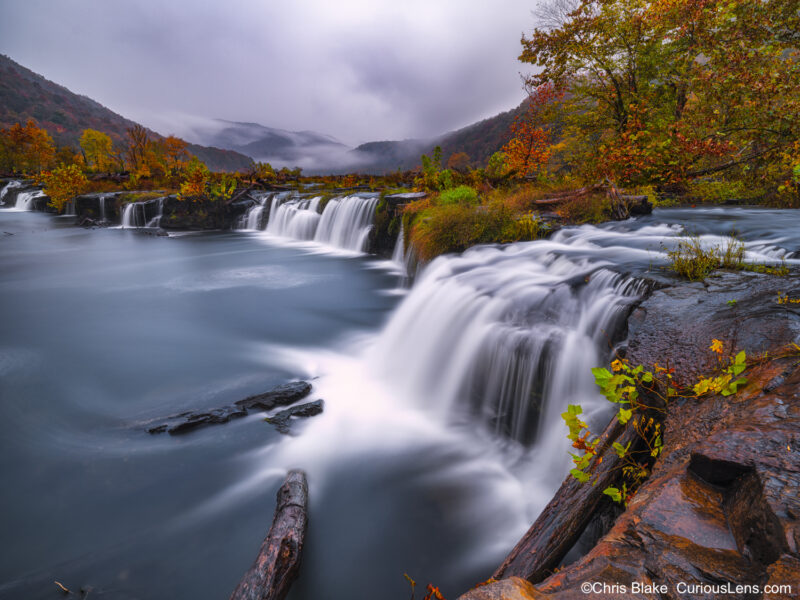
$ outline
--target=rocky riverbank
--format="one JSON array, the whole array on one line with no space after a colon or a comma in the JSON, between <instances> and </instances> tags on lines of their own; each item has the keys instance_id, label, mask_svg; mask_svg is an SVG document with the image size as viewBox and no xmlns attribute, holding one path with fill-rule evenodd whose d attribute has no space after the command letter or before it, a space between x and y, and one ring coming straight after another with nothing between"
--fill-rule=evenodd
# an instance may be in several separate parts
<instances>
[{"instance_id":1,"label":"rocky riverbank","mask_svg":"<svg viewBox=\"0 0 800 600\"><path fill-rule=\"evenodd\" d=\"M684 384L712 371L718 358L707 348L711 339L723 340L728 351L746 350L752 364L745 374L749 383L735 395L692 398L670 404L664 418L664 449L650 476L622 514L597 489L568 478L533 527L494 576L500 580L467 593L460 600L603 597L629 599L637 588L639 598L794 598L800 578L800 355L793 345L800 340L800 302L800 276L772 277L747 273L726 273L702 283L671 285L655 291L631 314L627 355L631 365L670 365ZM566 556L580 539L599 538L587 553L569 565ZM625 429L611 425L603 443L607 448ZM766 585L793 585L794 590L763 595Z\"/></svg>"}]
</instances>

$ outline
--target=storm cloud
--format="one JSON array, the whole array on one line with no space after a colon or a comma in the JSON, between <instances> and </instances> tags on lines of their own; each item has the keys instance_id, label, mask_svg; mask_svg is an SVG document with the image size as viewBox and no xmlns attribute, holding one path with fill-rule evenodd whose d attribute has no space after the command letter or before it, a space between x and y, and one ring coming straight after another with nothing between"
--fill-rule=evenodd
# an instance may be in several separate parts
<instances>
[{"instance_id":1,"label":"storm cloud","mask_svg":"<svg viewBox=\"0 0 800 600\"><path fill-rule=\"evenodd\" d=\"M518 61L520 35L533 29L534 0L508 0L504 2L343 0L332 2L323 0L206 2L195 0L177 0L110 2L106 0L4 0L0 22L0 52L52 80L163 133L184 134L184 123L195 117L248 121L289 130L313 130L329 134L350 145L376 140L435 136L516 106L524 96L519 75L525 69Z\"/></svg>"}]
</instances>

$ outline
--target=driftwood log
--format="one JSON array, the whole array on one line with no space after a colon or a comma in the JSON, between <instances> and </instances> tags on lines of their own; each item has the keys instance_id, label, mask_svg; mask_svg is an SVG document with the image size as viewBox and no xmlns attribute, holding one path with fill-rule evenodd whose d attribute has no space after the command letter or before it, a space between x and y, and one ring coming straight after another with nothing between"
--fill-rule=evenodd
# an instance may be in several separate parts
<instances>
[{"instance_id":1,"label":"driftwood log","mask_svg":"<svg viewBox=\"0 0 800 600\"><path fill-rule=\"evenodd\" d=\"M631 195L621 194L619 190L611 180L604 183L592 185L569 191L557 193L547 198L536 200L535 205L544 206L554 205L583 198L592 194L605 193L611 201L611 209L612 217L617 220L622 220L627 218L632 214L632 210L636 205L641 205L647 201L647 196L643 195Z\"/></svg>"},{"instance_id":2,"label":"driftwood log","mask_svg":"<svg viewBox=\"0 0 800 600\"><path fill-rule=\"evenodd\" d=\"M291 470L277 493L277 504L272 525L251 568L244 576L231 596L229 600L284 600L292 583L299 573L307 524L308 489L305 472L298 470Z\"/></svg>"},{"instance_id":3,"label":"driftwood log","mask_svg":"<svg viewBox=\"0 0 800 600\"><path fill-rule=\"evenodd\" d=\"M614 482L619 476L620 459L611 444L617 440L624 446L637 437L632 427L624 428L615 416L602 435L598 445L598 456L601 460L595 459L592 483L597 480L596 485L583 484L571 476L567 477L553 498L524 536L493 575L496 580L514 576L538 583L550 575L577 541L594 515L596 507L604 499L603 490Z\"/></svg>"}]
</instances>

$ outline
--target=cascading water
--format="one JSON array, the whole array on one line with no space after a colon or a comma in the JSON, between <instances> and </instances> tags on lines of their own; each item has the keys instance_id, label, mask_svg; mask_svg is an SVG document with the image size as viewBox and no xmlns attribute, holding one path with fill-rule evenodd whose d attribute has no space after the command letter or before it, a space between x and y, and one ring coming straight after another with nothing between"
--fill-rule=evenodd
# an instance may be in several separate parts
<instances>
[{"instance_id":1,"label":"cascading water","mask_svg":"<svg viewBox=\"0 0 800 600\"><path fill-rule=\"evenodd\" d=\"M241 217L238 224L238 229L251 230L259 230L263 229L263 222L266 203L271 201L274 195L273 193L268 193L255 196L256 204L249 208L246 214Z\"/></svg>"},{"instance_id":2,"label":"cascading water","mask_svg":"<svg viewBox=\"0 0 800 600\"><path fill-rule=\"evenodd\" d=\"M163 215L163 207L165 198L162 197L157 200L158 213L154 217L147 222L146 227L159 227L161 219Z\"/></svg>"},{"instance_id":3,"label":"cascading water","mask_svg":"<svg viewBox=\"0 0 800 600\"><path fill-rule=\"evenodd\" d=\"M378 194L356 196L347 196L329 200L321 214L319 212L321 197L309 199L291 198L287 200L285 196L277 196L272 199L269 220L266 229L267 234L305 241L313 241L327 245L354 251L363 252L366 248L367 240L373 225L375 210L378 200Z\"/></svg>"},{"instance_id":4,"label":"cascading water","mask_svg":"<svg viewBox=\"0 0 800 600\"><path fill-rule=\"evenodd\" d=\"M400 231L399 231L396 243L393 252L391 260L400 267L405 268L404 231L404 225L401 223Z\"/></svg>"},{"instance_id":5,"label":"cascading water","mask_svg":"<svg viewBox=\"0 0 800 600\"><path fill-rule=\"evenodd\" d=\"M266 228L266 232L272 235L300 240L313 240L320 220L319 207L321 196L310 199L298 199L294 198L287 200L283 197L277 196L272 200L269 221Z\"/></svg>"},{"instance_id":6,"label":"cascading water","mask_svg":"<svg viewBox=\"0 0 800 600\"><path fill-rule=\"evenodd\" d=\"M125 205L122 211L121 222L122 229L129 228L158 227L163 214L163 206L165 198L162 197L155 200L144 202L132 202ZM153 205L157 207L155 214L148 220L148 207ZM149 214L153 215L152 210Z\"/></svg>"},{"instance_id":7,"label":"cascading water","mask_svg":"<svg viewBox=\"0 0 800 600\"><path fill-rule=\"evenodd\" d=\"M350 196L330 200L326 206L321 218L314 238L317 242L356 251L365 251L368 237L373 225L378 198L378 194L371 196Z\"/></svg>"},{"instance_id":8,"label":"cascading water","mask_svg":"<svg viewBox=\"0 0 800 600\"><path fill-rule=\"evenodd\" d=\"M106 201L108 197L112 196L112 194L101 194L99 198L100 220L105 221L107 220L106 205Z\"/></svg>"},{"instance_id":9,"label":"cascading water","mask_svg":"<svg viewBox=\"0 0 800 600\"><path fill-rule=\"evenodd\" d=\"M21 187L23 181L17 180L12 180L7 183L0 192L0 205L3 205L5 202L5 198L8 192L13 189Z\"/></svg>"},{"instance_id":10,"label":"cascading water","mask_svg":"<svg viewBox=\"0 0 800 600\"><path fill-rule=\"evenodd\" d=\"M15 205L15 209L21 211L30 211L35 210L35 203L36 199L45 196L44 192L40 190L33 190L20 193L17 196Z\"/></svg>"},{"instance_id":11,"label":"cascading water","mask_svg":"<svg viewBox=\"0 0 800 600\"><path fill-rule=\"evenodd\" d=\"M125 205L122 212L121 221L121 225L123 229L128 228L137 228L143 226L145 222L145 217L144 204L133 202Z\"/></svg>"},{"instance_id":12,"label":"cascading water","mask_svg":"<svg viewBox=\"0 0 800 600\"><path fill-rule=\"evenodd\" d=\"M580 403L589 411L603 407L589 372L609 355L612 343L630 307L643 292L643 284L603 268L598 259L568 257L570 245L543 241L500 248L480 246L459 256L442 257L431 263L386 328L372 355L373 366L406 395L437 410L443 418L461 421L476 419L497 435L528 446L556 427L561 413L568 403Z\"/></svg>"}]
</instances>

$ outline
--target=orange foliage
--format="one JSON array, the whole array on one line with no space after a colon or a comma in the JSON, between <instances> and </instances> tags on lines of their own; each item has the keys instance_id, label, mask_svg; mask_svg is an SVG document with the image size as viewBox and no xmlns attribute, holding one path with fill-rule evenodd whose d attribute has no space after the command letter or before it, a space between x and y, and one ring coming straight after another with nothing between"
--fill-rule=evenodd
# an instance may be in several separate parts
<instances>
[{"instance_id":1,"label":"orange foliage","mask_svg":"<svg viewBox=\"0 0 800 600\"><path fill-rule=\"evenodd\" d=\"M24 127L17 122L10 129L0 129L0 169L6 171L23 172L27 173L38 172L49 167L53 164L55 156L55 147L52 139L46 130L38 127L33 119L29 119Z\"/></svg>"},{"instance_id":2,"label":"orange foliage","mask_svg":"<svg viewBox=\"0 0 800 600\"><path fill-rule=\"evenodd\" d=\"M551 84L543 84L536 88L530 93L525 110L516 118L511 127L512 137L501 150L505 154L507 167L519 177L527 176L535 173L546 164L550 156L550 130L545 128L546 121L544 114L547 108L562 97L563 93L559 91Z\"/></svg>"}]
</instances>

